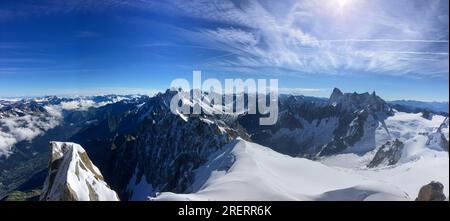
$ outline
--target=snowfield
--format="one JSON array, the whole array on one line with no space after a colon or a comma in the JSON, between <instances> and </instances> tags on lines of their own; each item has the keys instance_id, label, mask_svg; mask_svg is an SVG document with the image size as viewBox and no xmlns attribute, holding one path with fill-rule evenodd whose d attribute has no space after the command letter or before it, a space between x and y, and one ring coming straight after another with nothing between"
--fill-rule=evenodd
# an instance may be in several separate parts
<instances>
[{"instance_id":1,"label":"snowfield","mask_svg":"<svg viewBox=\"0 0 450 221\"><path fill-rule=\"evenodd\" d=\"M273 200L411 200L407 193L395 185L390 184L358 174L329 167L321 163L301 158L295 158L280 154L264 146L241 140L237 140L227 147L227 152L215 156L204 166L198 169L196 181L192 187L193 194L177 194L165 192L149 200Z\"/></svg>"},{"instance_id":2,"label":"snowfield","mask_svg":"<svg viewBox=\"0 0 450 221\"><path fill-rule=\"evenodd\" d=\"M420 188L432 181L440 181L444 186L444 193L448 198L449 192L449 161L448 152L431 145L427 145L428 135L436 132L443 122L448 121L445 117L436 115L429 119L425 119L419 114L412 114L396 112L394 116L388 117L385 121L385 125L379 125L374 134L376 146L364 154L359 152L339 154L314 161L301 158L295 158L278 153L267 147L239 139L230 144L210 158L209 162L197 170L195 181L186 194L177 194L169 192L164 192L148 199L153 200L301 200L414 200L417 196ZM401 159L396 165L367 168L367 164L372 160L378 148L387 141L398 139L405 144ZM448 137L448 124L442 131L444 136Z\"/></svg>"}]
</instances>

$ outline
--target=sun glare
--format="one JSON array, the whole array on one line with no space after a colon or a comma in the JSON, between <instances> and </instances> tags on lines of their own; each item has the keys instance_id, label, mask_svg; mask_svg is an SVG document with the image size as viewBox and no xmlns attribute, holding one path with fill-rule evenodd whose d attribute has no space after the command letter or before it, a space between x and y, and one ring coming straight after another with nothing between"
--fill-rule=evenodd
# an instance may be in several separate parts
<instances>
[{"instance_id":1,"label":"sun glare","mask_svg":"<svg viewBox=\"0 0 450 221\"><path fill-rule=\"evenodd\" d=\"M350 0L335 0L336 2L336 3L341 10L343 8L350 3Z\"/></svg>"}]
</instances>

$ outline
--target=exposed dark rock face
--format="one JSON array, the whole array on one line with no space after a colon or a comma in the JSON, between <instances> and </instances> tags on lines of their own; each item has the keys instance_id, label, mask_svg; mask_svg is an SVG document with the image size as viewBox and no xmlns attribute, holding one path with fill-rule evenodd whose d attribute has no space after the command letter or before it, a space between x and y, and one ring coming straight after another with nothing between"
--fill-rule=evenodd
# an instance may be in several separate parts
<instances>
[{"instance_id":1,"label":"exposed dark rock face","mask_svg":"<svg viewBox=\"0 0 450 221\"><path fill-rule=\"evenodd\" d=\"M366 124L369 114L367 110L364 110L356 115L348 113L343 114L339 121L339 125L334 132L334 136L333 140L329 143L325 145L318 155L323 156L327 156L338 153L355 144L364 136L364 125Z\"/></svg>"},{"instance_id":2,"label":"exposed dark rock face","mask_svg":"<svg viewBox=\"0 0 450 221\"><path fill-rule=\"evenodd\" d=\"M449 141L446 137L443 131L444 128L448 128L449 126L449 118L446 118L437 130L437 131L430 134L428 134L428 139L426 145L431 148L439 150L442 150L449 151Z\"/></svg>"},{"instance_id":3,"label":"exposed dark rock face","mask_svg":"<svg viewBox=\"0 0 450 221\"><path fill-rule=\"evenodd\" d=\"M239 117L238 122L248 131L251 136L252 141L270 147L279 152L293 156L300 156L309 158L313 158L317 156L328 156L334 154L339 153L356 144L365 137L370 137L373 132L365 128L376 126L384 121L385 118L393 114L393 111L389 105L374 93L371 94L367 93L360 94L354 93L342 93L339 89L335 88L329 99L322 99L299 96L281 96L279 100L279 117L276 125L264 126L257 126L257 121L260 115L244 115Z\"/></svg>"},{"instance_id":4,"label":"exposed dark rock face","mask_svg":"<svg viewBox=\"0 0 450 221\"><path fill-rule=\"evenodd\" d=\"M393 143L389 141L385 144L380 147L373 159L368 165L369 168L373 168L382 165L382 164L390 166L390 165L394 165L400 160L404 146L403 142L399 141L401 140L396 139Z\"/></svg>"},{"instance_id":5,"label":"exposed dark rock face","mask_svg":"<svg viewBox=\"0 0 450 221\"><path fill-rule=\"evenodd\" d=\"M274 125L268 125L262 126L258 124L261 114L251 115L240 115L237 121L251 136L251 140L257 143L270 147L279 152L293 156L304 156L315 152L314 147L318 144L322 145L326 143L320 138L328 136L333 132L325 133L328 125L333 128L337 124L333 114L333 108L327 105L326 99L322 99L302 96L290 96L280 96L279 101L279 114L277 123Z\"/></svg>"},{"instance_id":6,"label":"exposed dark rock face","mask_svg":"<svg viewBox=\"0 0 450 221\"><path fill-rule=\"evenodd\" d=\"M344 96L344 95L343 91L342 93L340 89L336 88L334 88L332 94L330 96L329 102L336 102L338 100L343 96Z\"/></svg>"},{"instance_id":7,"label":"exposed dark rock face","mask_svg":"<svg viewBox=\"0 0 450 221\"><path fill-rule=\"evenodd\" d=\"M339 89L335 88L328 102L329 105L336 106L342 111L351 112L366 109L372 112L379 112L392 113L392 108L382 99L373 92L372 94L366 93L359 94L355 92L356 93L342 93Z\"/></svg>"},{"instance_id":8,"label":"exposed dark rock face","mask_svg":"<svg viewBox=\"0 0 450 221\"><path fill-rule=\"evenodd\" d=\"M444 185L439 182L432 181L432 182L428 184L423 186L420 190L417 199L416 197L416 201L443 201L447 198L446 197L443 192Z\"/></svg>"},{"instance_id":9,"label":"exposed dark rock face","mask_svg":"<svg viewBox=\"0 0 450 221\"><path fill-rule=\"evenodd\" d=\"M230 126L226 116L201 114L181 115L173 114L170 109L171 98L178 92L167 91L147 100L142 104L114 116L113 122L108 118L98 122L90 128L85 129L86 135L80 133L74 137L74 141L81 143L92 155L93 162L99 166L104 175L106 180L119 194L124 199L128 199L133 196L134 187L143 181L151 186L152 191L149 195L164 191L168 191L180 193L185 191L193 181L195 169L207 161L208 157L238 136L246 138L245 130L238 125ZM91 136L97 131L104 131L106 127L108 133ZM122 130L125 126L128 130Z\"/></svg>"},{"instance_id":10,"label":"exposed dark rock face","mask_svg":"<svg viewBox=\"0 0 450 221\"><path fill-rule=\"evenodd\" d=\"M449 151L449 140L446 139L444 135L441 135L442 144L441 142L441 144L444 150Z\"/></svg>"}]
</instances>

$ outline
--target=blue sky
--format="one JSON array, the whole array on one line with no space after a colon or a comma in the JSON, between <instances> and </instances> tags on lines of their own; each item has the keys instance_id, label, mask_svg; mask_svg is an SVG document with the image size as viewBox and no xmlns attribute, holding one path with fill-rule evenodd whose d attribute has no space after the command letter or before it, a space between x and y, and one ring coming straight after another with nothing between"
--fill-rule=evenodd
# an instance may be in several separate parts
<instances>
[{"instance_id":1,"label":"blue sky","mask_svg":"<svg viewBox=\"0 0 450 221\"><path fill-rule=\"evenodd\" d=\"M315 0L249 1L245 0L225 1L175 0L167 1L145 0L136 1L96 0L74 1L45 0L41 1L2 1L0 3L0 97L104 93L150 93L168 88L173 79L181 77L191 79L193 70L202 70L203 77L228 78L278 78L281 91L317 96L328 97L334 87L350 92L375 91L386 100L409 99L429 101L449 101L449 22L448 0Z\"/></svg>"}]
</instances>

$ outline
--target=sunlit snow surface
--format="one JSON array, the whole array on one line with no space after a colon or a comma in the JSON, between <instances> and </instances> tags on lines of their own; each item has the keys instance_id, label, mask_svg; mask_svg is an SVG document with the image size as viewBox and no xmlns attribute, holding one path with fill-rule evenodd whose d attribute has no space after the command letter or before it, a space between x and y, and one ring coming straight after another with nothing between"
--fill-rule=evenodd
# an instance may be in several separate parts
<instances>
[{"instance_id":1,"label":"sunlit snow surface","mask_svg":"<svg viewBox=\"0 0 450 221\"><path fill-rule=\"evenodd\" d=\"M376 150L360 156L351 153L337 155L322 159L322 163L339 169L347 172L364 176L370 179L379 180L400 187L414 200L418 193L420 187L432 181L438 181L444 184L444 192L447 197L449 194L449 157L448 152L427 144L428 137L427 134L435 133L444 121L445 117L436 115L429 119L423 118L420 113L416 114L398 112L393 116L385 120L387 130L380 126L375 134L378 147L388 140L398 139L402 141L405 145L400 161L397 165L380 167L371 169L365 167L372 159ZM444 136L448 137L448 123L442 130Z\"/></svg>"},{"instance_id":2,"label":"sunlit snow surface","mask_svg":"<svg viewBox=\"0 0 450 221\"><path fill-rule=\"evenodd\" d=\"M54 158L61 161L60 165L57 170L52 183L50 183L50 179L48 176L44 186L43 191L46 197L45 200L50 200L50 201L63 199L61 195L64 194L69 195L62 189L69 189L75 199L81 201L91 201L94 194L98 201L115 201L119 200L116 193L112 190L109 187L104 180L98 168L88 159L83 159L83 154L86 154L85 150L78 144L67 142L52 142L52 154Z\"/></svg>"},{"instance_id":3,"label":"sunlit snow surface","mask_svg":"<svg viewBox=\"0 0 450 221\"><path fill-rule=\"evenodd\" d=\"M406 144L400 162L393 166L382 166L370 169L365 166L373 159L376 149L363 155L351 153L342 154L322 159L318 162L300 158L295 158L280 154L266 147L241 140L236 141L211 158L209 162L197 170L196 180L189 190L190 194L178 194L165 192L149 200L414 200L417 196L420 187L432 181L438 181L444 184L444 192L447 197L449 193L449 163L448 152L429 148L426 144L428 137L423 134L435 132L445 118L441 116L433 116L430 120L422 118L420 114L410 114L397 112L395 115L386 119L386 127L380 126L376 129L375 138L377 147L386 141L398 138Z\"/></svg>"}]
</instances>

